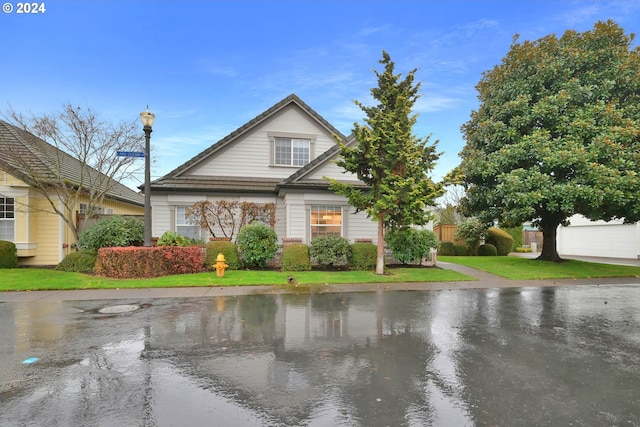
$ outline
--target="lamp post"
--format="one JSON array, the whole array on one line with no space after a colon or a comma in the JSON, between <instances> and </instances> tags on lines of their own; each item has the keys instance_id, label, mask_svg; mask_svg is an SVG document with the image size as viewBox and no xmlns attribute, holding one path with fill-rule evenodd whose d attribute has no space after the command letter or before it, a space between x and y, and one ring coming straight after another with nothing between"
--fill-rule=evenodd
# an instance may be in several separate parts
<instances>
[{"instance_id":1,"label":"lamp post","mask_svg":"<svg viewBox=\"0 0 640 427\"><path fill-rule=\"evenodd\" d=\"M145 134L145 171L144 194L145 199L144 206L144 246L149 247L151 246L151 216L150 193L150 138L153 124L155 119L155 115L149 111L148 106L146 111L140 113L141 120L143 125L143 129Z\"/></svg>"}]
</instances>

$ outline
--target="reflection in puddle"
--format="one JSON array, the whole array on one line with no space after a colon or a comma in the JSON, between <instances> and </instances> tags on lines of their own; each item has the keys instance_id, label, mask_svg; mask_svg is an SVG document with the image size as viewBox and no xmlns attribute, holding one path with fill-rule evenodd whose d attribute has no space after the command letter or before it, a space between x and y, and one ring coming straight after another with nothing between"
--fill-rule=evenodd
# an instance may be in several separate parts
<instances>
[{"instance_id":1,"label":"reflection in puddle","mask_svg":"<svg viewBox=\"0 0 640 427\"><path fill-rule=\"evenodd\" d=\"M636 286L601 288L497 290L290 295L258 295L193 299L165 299L142 303L110 305L95 301L53 304L5 304L0 307L0 398L0 425L51 424L51 413L57 425L158 425L317 426L512 425L519 422L526 424L609 424L612 418L639 425L640 375L635 367L640 363L640 319L637 314L640 297ZM95 313L98 307L124 307L129 305L143 307L100 318L100 323L78 313ZM38 355L39 362L23 368L19 362L30 356Z\"/></svg>"}]
</instances>

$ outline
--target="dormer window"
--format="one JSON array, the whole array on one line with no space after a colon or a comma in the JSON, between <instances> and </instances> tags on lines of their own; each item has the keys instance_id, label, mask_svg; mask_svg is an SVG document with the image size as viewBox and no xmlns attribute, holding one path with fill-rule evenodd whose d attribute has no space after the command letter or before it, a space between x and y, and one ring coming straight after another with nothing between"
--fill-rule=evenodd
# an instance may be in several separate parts
<instances>
[{"instance_id":1,"label":"dormer window","mask_svg":"<svg viewBox=\"0 0 640 427\"><path fill-rule=\"evenodd\" d=\"M310 162L311 140L302 138L275 137L274 142L274 164L278 166L304 166Z\"/></svg>"}]
</instances>

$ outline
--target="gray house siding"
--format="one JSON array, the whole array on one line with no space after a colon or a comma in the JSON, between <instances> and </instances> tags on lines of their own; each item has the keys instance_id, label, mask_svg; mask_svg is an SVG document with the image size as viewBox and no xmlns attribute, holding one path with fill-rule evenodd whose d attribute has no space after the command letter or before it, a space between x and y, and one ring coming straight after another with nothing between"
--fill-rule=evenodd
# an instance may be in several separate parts
<instances>
[{"instance_id":1,"label":"gray house siding","mask_svg":"<svg viewBox=\"0 0 640 427\"><path fill-rule=\"evenodd\" d=\"M377 235L377 225L362 213L356 214L345 198L329 191L324 176L359 184L354 175L346 173L333 162L339 152L334 134L344 141L348 139L296 96L291 95L160 179L152 182L153 234L159 237L164 231L175 230L177 206L188 206L200 200L216 201L220 199L261 203L275 203L276 209L275 231L280 239L295 238L309 244L311 238L311 210L313 206L342 206L342 235L350 240L369 238L375 243ZM274 166L274 142L276 137L289 138L304 138L310 140L310 162L302 166ZM208 233L202 233L202 239L209 238Z\"/></svg>"}]
</instances>

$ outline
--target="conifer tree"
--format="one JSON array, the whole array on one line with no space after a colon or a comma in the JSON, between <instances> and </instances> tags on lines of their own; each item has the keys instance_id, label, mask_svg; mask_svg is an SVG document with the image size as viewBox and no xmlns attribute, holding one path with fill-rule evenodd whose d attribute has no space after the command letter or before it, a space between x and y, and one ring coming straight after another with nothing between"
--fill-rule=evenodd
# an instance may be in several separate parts
<instances>
[{"instance_id":1,"label":"conifer tree","mask_svg":"<svg viewBox=\"0 0 640 427\"><path fill-rule=\"evenodd\" d=\"M350 204L356 208L356 212L364 211L373 220L378 222L377 255L376 274L384 274L384 233L386 228L402 228L414 225L424 225L432 218L427 207L435 205L435 199L443 193L442 185L434 183L429 176L440 154L436 152L436 143L429 144L430 136L419 138L412 133L418 116L412 113L412 109L419 96L420 83L414 84L415 69L409 72L403 80L401 74L394 74L395 65L388 53L383 51L383 57L379 62L384 65L384 72L374 71L378 79L378 87L372 88L371 93L378 104L374 106L366 106L360 102L354 101L366 115L364 126L355 122L353 133L357 144L353 148L340 141L340 159L335 163L347 171L354 173L368 188L357 187L328 178L331 190L348 198Z\"/></svg>"}]
</instances>

